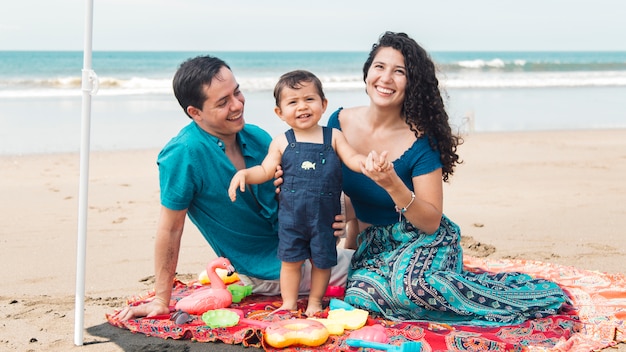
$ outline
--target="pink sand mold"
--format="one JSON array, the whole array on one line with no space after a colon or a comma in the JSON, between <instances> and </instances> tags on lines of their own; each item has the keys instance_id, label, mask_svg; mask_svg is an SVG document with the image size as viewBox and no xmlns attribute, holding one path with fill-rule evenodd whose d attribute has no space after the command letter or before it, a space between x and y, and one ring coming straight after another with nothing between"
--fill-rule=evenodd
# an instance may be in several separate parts
<instances>
[{"instance_id":1,"label":"pink sand mold","mask_svg":"<svg viewBox=\"0 0 626 352\"><path fill-rule=\"evenodd\" d=\"M359 329L352 332L349 336L351 339L355 339L374 342L387 344L389 341L389 339L385 332L385 328L379 324L369 326L365 326Z\"/></svg>"}]
</instances>

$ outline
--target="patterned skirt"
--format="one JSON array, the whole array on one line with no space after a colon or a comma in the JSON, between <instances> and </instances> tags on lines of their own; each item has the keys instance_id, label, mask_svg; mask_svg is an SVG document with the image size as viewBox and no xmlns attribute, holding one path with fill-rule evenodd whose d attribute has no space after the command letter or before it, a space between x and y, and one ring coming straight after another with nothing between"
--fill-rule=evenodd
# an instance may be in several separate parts
<instances>
[{"instance_id":1,"label":"patterned skirt","mask_svg":"<svg viewBox=\"0 0 626 352\"><path fill-rule=\"evenodd\" d=\"M462 252L459 227L444 215L437 233L429 235L417 229L405 220L388 226L371 226L359 235L357 240L359 244L351 263L345 300L349 304L378 314L390 320L421 320L448 323L482 325L500 325L517 324L527 320L557 314L562 304L569 299L556 283L543 279L533 278L526 274L513 272L491 273L474 273L463 270Z\"/></svg>"}]
</instances>

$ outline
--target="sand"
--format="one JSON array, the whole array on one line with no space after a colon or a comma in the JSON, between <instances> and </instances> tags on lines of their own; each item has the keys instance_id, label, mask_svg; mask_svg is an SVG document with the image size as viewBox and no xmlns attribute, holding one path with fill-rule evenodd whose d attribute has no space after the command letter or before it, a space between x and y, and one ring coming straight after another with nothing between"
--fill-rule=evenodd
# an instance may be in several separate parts
<instances>
[{"instance_id":1,"label":"sand","mask_svg":"<svg viewBox=\"0 0 626 352\"><path fill-rule=\"evenodd\" d=\"M123 307L127 298L151 291L153 282L153 242L159 207L158 175L155 161L158 150L92 152L90 161L85 314L83 347L74 345L76 263L79 163L79 154L0 156L0 210L2 214L0 237L2 249L0 279L0 308L2 315L0 334L0 350L35 351L180 351L209 350L204 344L150 338L110 326L103 315ZM466 254L493 258L522 258L575 266L583 269L626 274L624 259L626 252L626 129L613 130L528 132L470 134L459 149L463 163L445 187L445 213L462 227ZM178 273L183 282L195 278L214 254L190 222L186 227ZM210 350L236 351L244 350L241 346L211 344ZM623 343L618 350L626 350Z\"/></svg>"}]
</instances>

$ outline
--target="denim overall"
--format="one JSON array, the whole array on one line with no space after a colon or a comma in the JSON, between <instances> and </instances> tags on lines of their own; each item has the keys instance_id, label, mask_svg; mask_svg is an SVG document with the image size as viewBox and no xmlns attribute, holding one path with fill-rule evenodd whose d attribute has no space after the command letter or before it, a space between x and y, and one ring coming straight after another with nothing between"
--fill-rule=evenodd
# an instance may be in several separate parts
<instances>
[{"instance_id":1,"label":"denim overall","mask_svg":"<svg viewBox=\"0 0 626 352\"><path fill-rule=\"evenodd\" d=\"M332 146L332 128L323 127L324 144L296 142L292 128L286 132L288 145L282 155L283 181L279 195L279 209L278 213L279 237L278 258L285 262L296 262L310 258L315 266L321 269L329 269L337 264L336 240L332 226L335 216L341 213L340 199L342 180L342 174L341 163Z\"/></svg>"}]
</instances>

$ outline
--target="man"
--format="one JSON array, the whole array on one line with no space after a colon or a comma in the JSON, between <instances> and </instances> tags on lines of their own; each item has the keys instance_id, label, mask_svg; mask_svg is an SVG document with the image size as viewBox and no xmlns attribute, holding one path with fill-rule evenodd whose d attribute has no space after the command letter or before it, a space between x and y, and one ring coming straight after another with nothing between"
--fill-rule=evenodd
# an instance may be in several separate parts
<instances>
[{"instance_id":1,"label":"man","mask_svg":"<svg viewBox=\"0 0 626 352\"><path fill-rule=\"evenodd\" d=\"M271 181L258 185L253 185L234 202L229 199L228 187L232 177L237 170L260 164L267 152L272 137L256 126L245 124L244 115L245 99L229 66L221 59L209 56L202 56L185 61L178 69L173 80L174 93L184 111L193 121L185 127L160 152L158 160L162 208L158 222L155 246L155 297L153 301L138 306L125 308L116 315L122 320L138 317L168 314L172 284L175 274L186 215L195 224L217 255L228 257L244 283L253 285L253 293L273 295L279 294L280 262L276 255L278 243L277 228L277 204L274 185ZM338 249L338 266L333 268L330 285L345 285L349 261L353 251ZM334 226L336 234L343 234L343 215L339 215ZM301 293L307 293L311 283L303 280L300 286ZM306 272L301 277L311 277ZM310 265L302 269L310 270Z\"/></svg>"}]
</instances>

